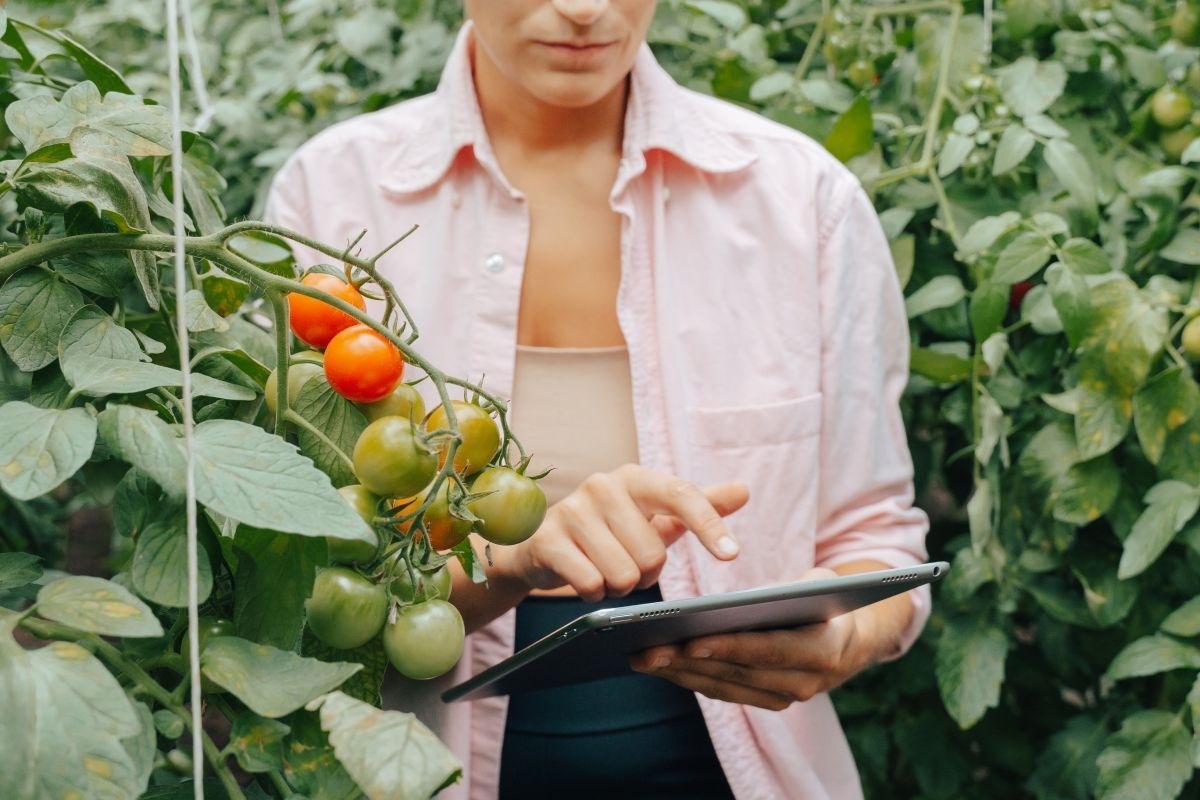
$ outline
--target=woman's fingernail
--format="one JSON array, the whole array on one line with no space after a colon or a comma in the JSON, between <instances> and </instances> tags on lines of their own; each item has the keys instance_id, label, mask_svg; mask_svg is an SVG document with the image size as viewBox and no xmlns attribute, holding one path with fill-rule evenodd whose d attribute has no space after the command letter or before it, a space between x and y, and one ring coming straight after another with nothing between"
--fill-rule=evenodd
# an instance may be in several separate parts
<instances>
[{"instance_id":1,"label":"woman's fingernail","mask_svg":"<svg viewBox=\"0 0 1200 800\"><path fill-rule=\"evenodd\" d=\"M655 670L664 668L668 666L670 662L670 659L664 656L659 656L652 661L649 668Z\"/></svg>"},{"instance_id":2,"label":"woman's fingernail","mask_svg":"<svg viewBox=\"0 0 1200 800\"><path fill-rule=\"evenodd\" d=\"M699 659L709 658L712 654L710 650L706 649L700 649L693 651L692 656Z\"/></svg>"},{"instance_id":3,"label":"woman's fingernail","mask_svg":"<svg viewBox=\"0 0 1200 800\"><path fill-rule=\"evenodd\" d=\"M731 535L727 535L720 538L717 542L717 549L722 555L733 556L737 554L740 548L736 540Z\"/></svg>"}]
</instances>

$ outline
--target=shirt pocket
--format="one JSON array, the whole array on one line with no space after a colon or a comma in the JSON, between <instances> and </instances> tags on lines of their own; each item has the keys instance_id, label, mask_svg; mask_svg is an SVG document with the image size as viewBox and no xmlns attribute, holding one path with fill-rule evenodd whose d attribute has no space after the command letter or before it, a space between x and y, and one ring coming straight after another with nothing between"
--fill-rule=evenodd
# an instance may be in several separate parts
<instances>
[{"instance_id":1,"label":"shirt pocket","mask_svg":"<svg viewBox=\"0 0 1200 800\"><path fill-rule=\"evenodd\" d=\"M742 553L735 562L736 583L711 589L724 589L794 580L813 563L819 472L822 393L815 393L801 397L764 405L718 408L693 406L687 413L690 470L689 479L701 486L728 481L743 481L750 489L750 502L728 520L742 545Z\"/></svg>"}]
</instances>

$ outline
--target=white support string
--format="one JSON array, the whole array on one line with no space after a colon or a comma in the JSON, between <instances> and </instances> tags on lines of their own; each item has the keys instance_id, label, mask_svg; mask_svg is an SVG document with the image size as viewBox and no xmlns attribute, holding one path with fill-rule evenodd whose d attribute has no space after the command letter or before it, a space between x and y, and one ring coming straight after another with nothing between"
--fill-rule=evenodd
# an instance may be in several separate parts
<instances>
[{"instance_id":1,"label":"white support string","mask_svg":"<svg viewBox=\"0 0 1200 800\"><path fill-rule=\"evenodd\" d=\"M197 130L204 131L214 115L214 110L209 99L193 23L189 0L183 0L180 9L180 15L182 22L185 42L189 60L188 74L190 83L198 105L200 112L194 124Z\"/></svg>"},{"instance_id":2,"label":"white support string","mask_svg":"<svg viewBox=\"0 0 1200 800\"><path fill-rule=\"evenodd\" d=\"M185 455L185 499L187 534L189 652L194 800L204 800L203 779L203 728L201 714L201 680L199 663L197 517L193 452L193 409L188 331L186 326L185 297L187 291L184 234L183 166L179 31L179 12L176 0L165 0L166 6L172 137L171 167L173 180L174 277L176 312L176 334L182 378L182 400Z\"/></svg>"}]
</instances>

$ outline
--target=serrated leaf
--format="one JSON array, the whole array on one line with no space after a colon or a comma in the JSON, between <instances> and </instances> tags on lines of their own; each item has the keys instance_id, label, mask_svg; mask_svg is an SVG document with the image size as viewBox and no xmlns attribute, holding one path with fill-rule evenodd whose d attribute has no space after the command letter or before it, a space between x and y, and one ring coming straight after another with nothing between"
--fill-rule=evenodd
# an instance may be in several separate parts
<instances>
[{"instance_id":1,"label":"serrated leaf","mask_svg":"<svg viewBox=\"0 0 1200 800\"><path fill-rule=\"evenodd\" d=\"M1071 348L1076 347L1082 342L1089 328L1092 310L1090 300L1090 293L1085 279L1064 267L1058 262L1054 262L1046 269L1045 278L1052 302L1061 322Z\"/></svg>"},{"instance_id":2,"label":"serrated leaf","mask_svg":"<svg viewBox=\"0 0 1200 800\"><path fill-rule=\"evenodd\" d=\"M1040 800L1088 800L1092 795L1098 775L1096 760L1103 748L1108 732L1103 722L1089 715L1080 715L1069 719L1063 729L1051 736L1038 758L1036 767L1025 787Z\"/></svg>"},{"instance_id":3,"label":"serrated leaf","mask_svg":"<svg viewBox=\"0 0 1200 800\"><path fill-rule=\"evenodd\" d=\"M1078 410L1075 420L1075 431L1080 454L1084 458L1094 458L1109 452L1125 438L1132 416L1132 403L1113 384L1109 377L1097 363L1098 359L1085 357L1081 362L1080 381L1076 388Z\"/></svg>"},{"instance_id":4,"label":"serrated leaf","mask_svg":"<svg viewBox=\"0 0 1200 800\"><path fill-rule=\"evenodd\" d=\"M795 78L790 72L778 71L759 77L750 88L750 99L756 102L761 102L787 91L794 85Z\"/></svg>"},{"instance_id":5,"label":"serrated leaf","mask_svg":"<svg viewBox=\"0 0 1200 800\"><path fill-rule=\"evenodd\" d=\"M1200 265L1200 229L1188 228L1179 231L1159 253L1162 258L1179 263L1195 266Z\"/></svg>"},{"instance_id":6,"label":"serrated leaf","mask_svg":"<svg viewBox=\"0 0 1200 800\"><path fill-rule=\"evenodd\" d=\"M1019 116L1023 117L1039 113L1050 107L1058 98L1066 87L1067 72L1061 63L1054 61L1040 62L1026 55L1009 65L996 70L997 83L1005 103Z\"/></svg>"},{"instance_id":7,"label":"serrated leaf","mask_svg":"<svg viewBox=\"0 0 1200 800\"><path fill-rule=\"evenodd\" d=\"M295 412L316 426L346 457L353 453L355 444L367 424L366 418L356 405L335 392L329 385L323 374L318 374L304 384L297 396L294 405ZM352 469L340 455L308 430L301 427L298 431L301 451L312 459L314 464L329 476L334 486L339 487L359 482Z\"/></svg>"},{"instance_id":8,"label":"serrated leaf","mask_svg":"<svg viewBox=\"0 0 1200 800\"><path fill-rule=\"evenodd\" d=\"M1117 624L1127 616L1138 600L1141 585L1136 582L1120 580L1117 573L1118 560L1114 553L1097 548L1082 550L1072 555L1071 570L1082 586L1085 603L1097 627L1103 628Z\"/></svg>"},{"instance_id":9,"label":"serrated leaf","mask_svg":"<svg viewBox=\"0 0 1200 800\"><path fill-rule=\"evenodd\" d=\"M960 168L975 147L974 138L952 131L947 134L946 139L939 152L937 173L941 177L948 176Z\"/></svg>"},{"instance_id":10,"label":"serrated leaf","mask_svg":"<svg viewBox=\"0 0 1200 800\"><path fill-rule=\"evenodd\" d=\"M136 336L129 330L121 326L97 306L87 305L77 311L60 336L58 343L58 357L65 359L69 353L71 358L86 358L94 356L137 361L149 359L144 353Z\"/></svg>"},{"instance_id":11,"label":"serrated leaf","mask_svg":"<svg viewBox=\"0 0 1200 800\"><path fill-rule=\"evenodd\" d=\"M92 294L113 298L120 296L125 286L134 280L133 264L129 254L124 252L78 252L54 262L56 273L65 280Z\"/></svg>"},{"instance_id":12,"label":"serrated leaf","mask_svg":"<svg viewBox=\"0 0 1200 800\"><path fill-rule=\"evenodd\" d=\"M17 499L28 500L50 491L75 474L91 455L95 444L97 429L96 420L86 410L78 408L62 410L42 409L24 402L14 401L0 406L0 487Z\"/></svg>"},{"instance_id":13,"label":"serrated leaf","mask_svg":"<svg viewBox=\"0 0 1200 800\"><path fill-rule=\"evenodd\" d=\"M333 692L316 699L308 705L309 710L319 710L322 727L329 733L329 739L340 762L370 800L424 800L461 775L462 765L452 753L412 714L377 709L339 692Z\"/></svg>"},{"instance_id":14,"label":"serrated leaf","mask_svg":"<svg viewBox=\"0 0 1200 800\"><path fill-rule=\"evenodd\" d=\"M1009 171L1020 165L1032 150L1036 143L1035 137L1020 123L1012 123L1002 133L998 143L993 163L992 174L999 175Z\"/></svg>"},{"instance_id":15,"label":"serrated leaf","mask_svg":"<svg viewBox=\"0 0 1200 800\"><path fill-rule=\"evenodd\" d=\"M333 648L323 643L306 627L303 635L301 651L303 655L326 661L334 660L360 664L364 668L338 687L340 691L353 698L377 707L381 705L381 687L389 664L380 635L360 647L346 650Z\"/></svg>"},{"instance_id":16,"label":"serrated leaf","mask_svg":"<svg viewBox=\"0 0 1200 800\"><path fill-rule=\"evenodd\" d=\"M225 752L231 752L236 758L240 767L247 772L256 773L275 771L283 771L285 739L291 731L290 727L276 720L265 718L250 712L245 712L237 715L233 721L229 742Z\"/></svg>"},{"instance_id":17,"label":"serrated leaf","mask_svg":"<svg viewBox=\"0 0 1200 800\"><path fill-rule=\"evenodd\" d=\"M1046 144L1043 151L1044 159L1057 179L1074 199L1088 212L1094 214L1096 210L1097 196L1095 178L1085 158L1072 143L1064 139L1053 139Z\"/></svg>"},{"instance_id":18,"label":"serrated leaf","mask_svg":"<svg viewBox=\"0 0 1200 800\"><path fill-rule=\"evenodd\" d=\"M1153 564L1172 541L1175 536L1200 508L1200 489L1180 481L1168 480L1156 484L1146 495L1147 507L1138 518L1124 542L1118 577L1125 579L1136 576Z\"/></svg>"},{"instance_id":19,"label":"serrated leaf","mask_svg":"<svg viewBox=\"0 0 1200 800\"><path fill-rule=\"evenodd\" d=\"M978 285L971 295L970 304L970 315L973 333L977 341L985 341L999 329L1008 310L1011 290L1009 286L988 281L984 281Z\"/></svg>"},{"instance_id":20,"label":"serrated leaf","mask_svg":"<svg viewBox=\"0 0 1200 800\"><path fill-rule=\"evenodd\" d=\"M1106 513L1116 500L1121 486L1121 474L1114 460L1107 455L1074 464L1054 485L1054 519L1075 525L1084 525L1096 520Z\"/></svg>"},{"instance_id":21,"label":"serrated leaf","mask_svg":"<svg viewBox=\"0 0 1200 800\"><path fill-rule=\"evenodd\" d=\"M65 213L73 206L84 204L92 209L95 214L115 224L121 233L144 233L152 227L145 193L127 158L98 150L93 150L59 162L47 164L34 164L12 179L13 189L23 203L51 213ZM146 288L155 288L143 265L141 277ZM134 254L136 268L139 255L152 260L150 253ZM72 145L78 152L79 144L73 140Z\"/></svg>"},{"instance_id":22,"label":"serrated leaf","mask_svg":"<svg viewBox=\"0 0 1200 800\"><path fill-rule=\"evenodd\" d=\"M1134 396L1133 403L1135 429L1144 454L1151 463L1158 464L1162 455L1168 434L1191 419L1200 407L1200 389L1188 373L1178 366L1167 369L1146 381Z\"/></svg>"},{"instance_id":23,"label":"serrated leaf","mask_svg":"<svg viewBox=\"0 0 1200 800\"><path fill-rule=\"evenodd\" d=\"M1200 635L1200 595L1186 602L1166 617L1159 627L1163 632L1179 636L1188 637Z\"/></svg>"},{"instance_id":24,"label":"serrated leaf","mask_svg":"<svg viewBox=\"0 0 1200 800\"><path fill-rule=\"evenodd\" d=\"M1072 271L1081 275L1101 274L1111 271L1112 267L1108 257L1100 246L1089 240L1081 238L1071 238L1063 245L1059 252L1059 259Z\"/></svg>"},{"instance_id":25,"label":"serrated leaf","mask_svg":"<svg viewBox=\"0 0 1200 800\"><path fill-rule=\"evenodd\" d=\"M202 669L205 676L231 692L255 712L265 717L277 718L303 707L306 703L336 687L362 668L360 664L326 663L267 645L253 643L237 637L222 636L209 639L201 656Z\"/></svg>"},{"instance_id":26,"label":"serrated leaf","mask_svg":"<svg viewBox=\"0 0 1200 800\"><path fill-rule=\"evenodd\" d=\"M58 280L50 272L35 268L26 270L11 278L0 287L0 343L16 365L24 372L33 372L53 363L58 357L58 341L60 334L84 303L82 295L75 287Z\"/></svg>"},{"instance_id":27,"label":"serrated leaf","mask_svg":"<svg viewBox=\"0 0 1200 800\"><path fill-rule=\"evenodd\" d=\"M77 393L98 396L143 392L153 388L182 386L183 375L179 370L155 364L97 356L85 357L71 355L62 362L63 373ZM249 388L226 382L198 373L192 373L192 390L194 395L237 401L254 400L258 395Z\"/></svg>"},{"instance_id":28,"label":"serrated leaf","mask_svg":"<svg viewBox=\"0 0 1200 800\"><path fill-rule=\"evenodd\" d=\"M98 417L100 437L113 454L133 465L137 470L151 478L170 494L180 498L183 494L185 461L179 438L152 410L111 403Z\"/></svg>"},{"instance_id":29,"label":"serrated leaf","mask_svg":"<svg viewBox=\"0 0 1200 800\"><path fill-rule=\"evenodd\" d=\"M183 735L185 725L183 720L176 712L162 709L153 713L153 720L155 728L164 736L170 739L176 739Z\"/></svg>"},{"instance_id":30,"label":"serrated leaf","mask_svg":"<svg viewBox=\"0 0 1200 800\"><path fill-rule=\"evenodd\" d=\"M1106 671L1105 678L1114 681L1157 674L1181 668L1195 669L1200 668L1200 648L1185 644L1171 637L1157 634L1135 640L1124 647L1112 661Z\"/></svg>"},{"instance_id":31,"label":"serrated leaf","mask_svg":"<svg viewBox=\"0 0 1200 800\"><path fill-rule=\"evenodd\" d=\"M962 301L967 296L961 280L957 275L940 275L927 282L906 298L905 303L908 318L913 319L931 311L952 306Z\"/></svg>"},{"instance_id":32,"label":"serrated leaf","mask_svg":"<svg viewBox=\"0 0 1200 800\"><path fill-rule=\"evenodd\" d=\"M139 714L116 679L87 650L71 642L54 642L40 649L24 650L12 637L15 616L0 610L0 705L4 710L4 724L0 738L0 796L8 800L42 800L49 797L112 798L138 797L144 788L138 766L120 741L140 734Z\"/></svg>"},{"instance_id":33,"label":"serrated leaf","mask_svg":"<svg viewBox=\"0 0 1200 800\"><path fill-rule=\"evenodd\" d=\"M205 506L245 524L269 530L323 537L333 529L344 533L344 537L375 543L377 537L332 486L327 476L318 470L289 443L255 426L232 420L210 420L196 426L194 441L197 495Z\"/></svg>"},{"instance_id":34,"label":"serrated leaf","mask_svg":"<svg viewBox=\"0 0 1200 800\"><path fill-rule=\"evenodd\" d=\"M948 623L937 645L936 662L936 673L939 690L950 715L963 730L968 729L981 719L985 712L999 702L1000 689L1004 679L1004 668L1008 645L1007 638L1002 630L979 618L955 618Z\"/></svg>"},{"instance_id":35,"label":"serrated leaf","mask_svg":"<svg viewBox=\"0 0 1200 800\"><path fill-rule=\"evenodd\" d=\"M317 566L327 563L326 546L323 540L258 530L243 526L238 528L235 540L238 556L235 571L235 580L238 590L235 596L234 619L237 631L248 639L286 649L293 650L299 640L305 617L304 602L311 594Z\"/></svg>"},{"instance_id":36,"label":"serrated leaf","mask_svg":"<svg viewBox=\"0 0 1200 800\"><path fill-rule=\"evenodd\" d=\"M139 637L157 637L165 635L161 625L148 607L125 588L107 580L86 576L68 576L44 586L38 593L38 613L47 618L89 632L110 636Z\"/></svg>"},{"instance_id":37,"label":"serrated leaf","mask_svg":"<svg viewBox=\"0 0 1200 800\"><path fill-rule=\"evenodd\" d=\"M870 151L873 145L873 118L869 99L864 95L860 95L838 116L824 142L826 149L843 163Z\"/></svg>"},{"instance_id":38,"label":"serrated leaf","mask_svg":"<svg viewBox=\"0 0 1200 800\"><path fill-rule=\"evenodd\" d=\"M229 324L219 315L208 306L204 294L200 290L192 289L185 294L185 310L186 326L189 331L196 332L211 330L222 332L229 330Z\"/></svg>"},{"instance_id":39,"label":"serrated leaf","mask_svg":"<svg viewBox=\"0 0 1200 800\"><path fill-rule=\"evenodd\" d=\"M187 536L183 518L150 523L138 536L130 568L130 576L134 589L143 597L160 605L179 608L186 607L188 602L188 569ZM211 593L213 581L212 569L207 552L201 547L197 548L197 581L199 602L204 603Z\"/></svg>"},{"instance_id":40,"label":"serrated leaf","mask_svg":"<svg viewBox=\"0 0 1200 800\"><path fill-rule=\"evenodd\" d=\"M1101 800L1175 800L1191 773L1190 738L1179 717L1171 712L1160 710L1142 710L1134 713L1125 719L1120 730L1109 736L1097 761L1098 768L1097 797Z\"/></svg>"},{"instance_id":41,"label":"serrated leaf","mask_svg":"<svg viewBox=\"0 0 1200 800\"><path fill-rule=\"evenodd\" d=\"M25 586L38 580L43 575L43 570L39 563L41 559L35 554L19 552L0 553L0 594L12 589Z\"/></svg>"},{"instance_id":42,"label":"serrated leaf","mask_svg":"<svg viewBox=\"0 0 1200 800\"><path fill-rule=\"evenodd\" d=\"M1041 234L1026 231L1020 234L1015 238L1001 251L990 279L994 282L1002 284L1010 284L1029 279L1039 271L1050 259L1053 252L1052 243Z\"/></svg>"},{"instance_id":43,"label":"serrated leaf","mask_svg":"<svg viewBox=\"0 0 1200 800\"><path fill-rule=\"evenodd\" d=\"M1008 211L998 215L982 218L971 225L963 235L960 247L961 252L965 255L972 255L984 251L997 241L1003 234L1014 228L1020 223L1021 217L1020 213L1015 211Z\"/></svg>"},{"instance_id":44,"label":"serrated leaf","mask_svg":"<svg viewBox=\"0 0 1200 800\"><path fill-rule=\"evenodd\" d=\"M54 140L68 139L78 127L100 132L119 144L118 154L131 156L169 156L171 139L169 110L163 106L145 104L140 97L128 93L128 88L110 91L102 97L99 88L89 80L71 86L58 101L48 95L36 95L13 103L5 110L5 118L28 152Z\"/></svg>"},{"instance_id":45,"label":"serrated leaf","mask_svg":"<svg viewBox=\"0 0 1200 800\"><path fill-rule=\"evenodd\" d=\"M724 27L730 30L739 30L745 26L747 22L746 12L738 4L721 0L687 0L686 6L709 16L716 20Z\"/></svg>"}]
</instances>

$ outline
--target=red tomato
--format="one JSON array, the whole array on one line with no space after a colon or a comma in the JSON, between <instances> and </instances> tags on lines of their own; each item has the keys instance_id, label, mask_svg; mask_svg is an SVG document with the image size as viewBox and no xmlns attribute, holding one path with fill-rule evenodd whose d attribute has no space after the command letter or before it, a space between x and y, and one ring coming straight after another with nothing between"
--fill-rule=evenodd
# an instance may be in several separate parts
<instances>
[{"instance_id":1,"label":"red tomato","mask_svg":"<svg viewBox=\"0 0 1200 800\"><path fill-rule=\"evenodd\" d=\"M355 324L353 317L321 300L292 292L288 297L290 326L296 336L311 346L325 348L337 333ZM365 301L356 288L337 276L319 272L310 272L302 278L301 283L325 292L349 303L362 310L366 309Z\"/></svg>"},{"instance_id":2,"label":"red tomato","mask_svg":"<svg viewBox=\"0 0 1200 800\"><path fill-rule=\"evenodd\" d=\"M326 349L324 367L328 383L339 394L354 402L373 402L386 396L394 390L401 380L404 362L398 347L366 325L358 324L341 331L329 343Z\"/></svg>"}]
</instances>

